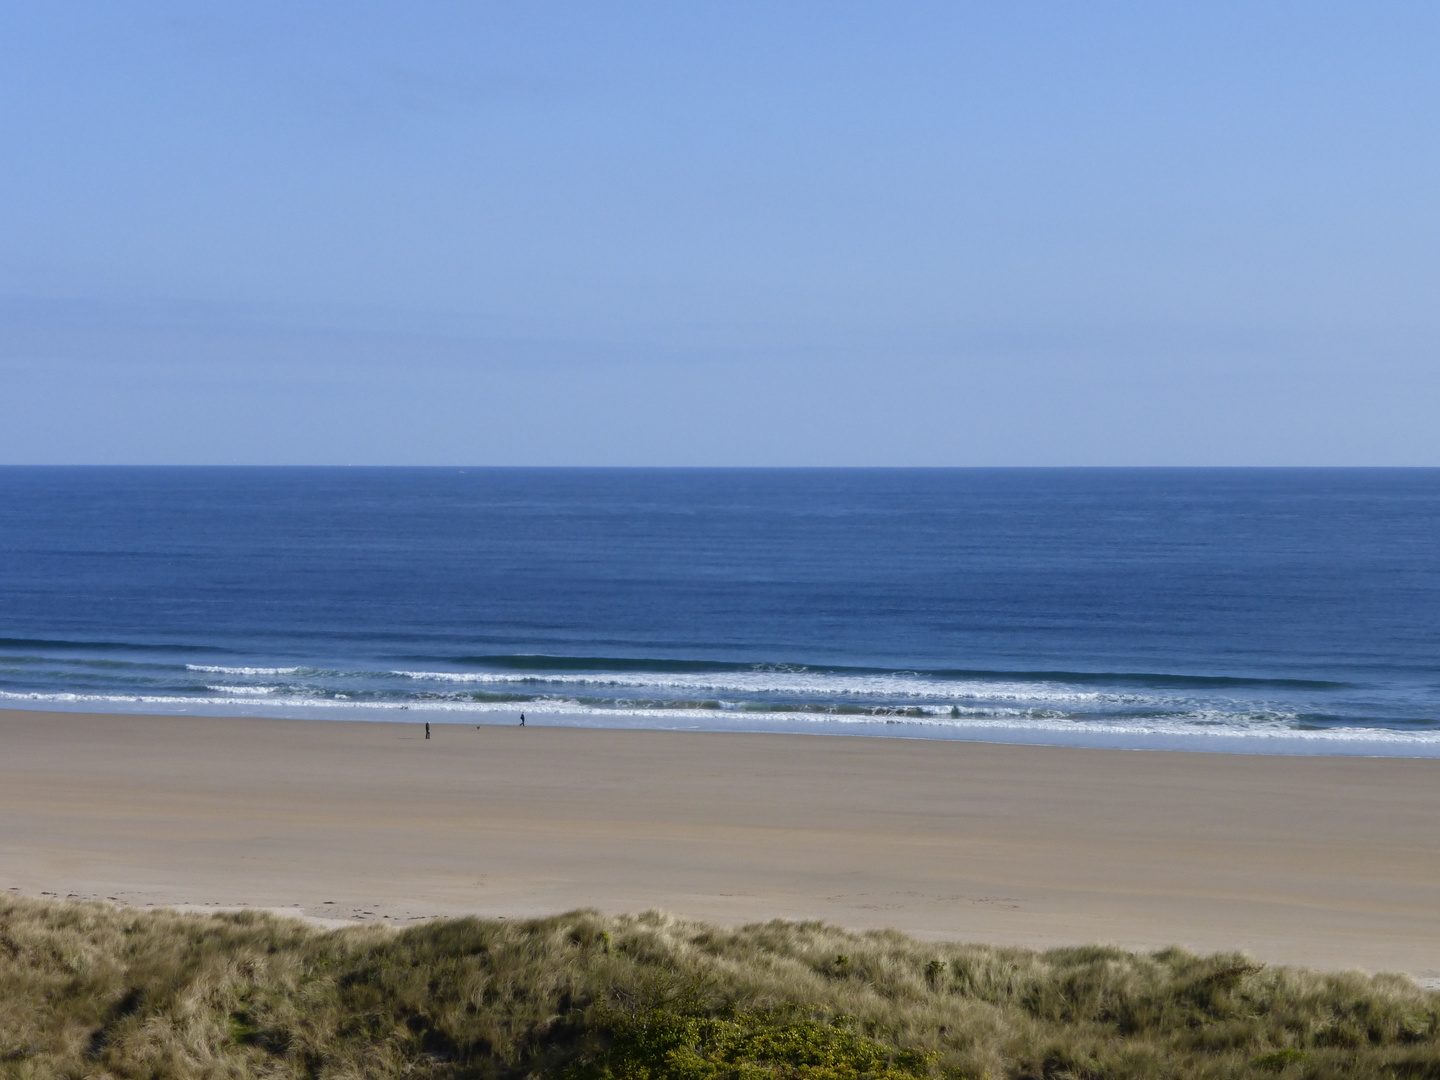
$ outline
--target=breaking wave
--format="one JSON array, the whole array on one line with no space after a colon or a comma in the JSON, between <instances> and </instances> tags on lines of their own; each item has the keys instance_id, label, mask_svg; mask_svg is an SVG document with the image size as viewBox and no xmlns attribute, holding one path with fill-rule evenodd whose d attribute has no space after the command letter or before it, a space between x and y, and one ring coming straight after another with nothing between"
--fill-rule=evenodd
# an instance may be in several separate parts
<instances>
[{"instance_id":1,"label":"breaking wave","mask_svg":"<svg viewBox=\"0 0 1440 1080\"><path fill-rule=\"evenodd\" d=\"M255 662L214 664L27 653L0 656L0 699L40 707L133 711L251 713L267 715L395 717L397 712L496 719L521 712L579 723L723 730L822 730L893 735L1041 740L1085 737L1118 740L1162 736L1294 740L1297 751L1316 741L1427 745L1440 742L1440 723L1370 688L1347 682L1155 673L1034 671L906 670L796 664L529 656L438 658L410 667L328 666Z\"/></svg>"}]
</instances>

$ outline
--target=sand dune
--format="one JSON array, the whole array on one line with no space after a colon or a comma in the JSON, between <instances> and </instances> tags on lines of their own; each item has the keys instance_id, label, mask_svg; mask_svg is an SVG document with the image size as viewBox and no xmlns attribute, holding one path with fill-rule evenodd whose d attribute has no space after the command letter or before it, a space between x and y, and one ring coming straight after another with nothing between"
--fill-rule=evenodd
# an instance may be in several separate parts
<instances>
[{"instance_id":1,"label":"sand dune","mask_svg":"<svg viewBox=\"0 0 1440 1080\"><path fill-rule=\"evenodd\" d=\"M814 918L852 927L894 926L924 936L1039 945L1104 941L1142 949L1177 943L1201 950L1245 948L1264 961L1440 974L1440 761L1219 755L1061 749L886 739L436 725L430 742L416 725L0 711L0 886L32 894L110 897L127 903L285 907L320 918L393 921L457 913L520 916L591 905L611 912L658 908L730 924L777 917Z\"/></svg>"}]
</instances>

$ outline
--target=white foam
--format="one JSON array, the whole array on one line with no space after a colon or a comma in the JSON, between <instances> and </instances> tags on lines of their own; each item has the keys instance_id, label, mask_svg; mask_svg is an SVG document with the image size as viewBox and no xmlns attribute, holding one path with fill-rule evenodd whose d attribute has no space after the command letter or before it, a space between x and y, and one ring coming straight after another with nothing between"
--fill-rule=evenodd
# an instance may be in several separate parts
<instances>
[{"instance_id":1,"label":"white foam","mask_svg":"<svg viewBox=\"0 0 1440 1080\"><path fill-rule=\"evenodd\" d=\"M664 727L681 720L697 722L692 727L718 731L789 725L794 727L899 728L886 734L937 737L938 733L986 735L1005 742L1005 735L1108 736L1119 742L1145 736L1183 736L1199 741L1210 737L1304 744L1369 744L1389 746L1398 751L1440 746L1440 730L1416 731L1351 727L1298 730L1282 722L1256 724L1248 717L1206 726L1170 717L1130 721L1069 719L1022 714L1011 716L931 716L919 717L771 711L621 707L596 708L573 701L478 702L467 700L412 702L380 702L330 698L270 696L265 703L267 715L283 709L299 715L337 709L353 713L389 713L413 709L418 712L458 714L515 713L522 710L529 715L583 715L600 720L659 719ZM150 705L167 706L190 713L209 709L232 709L246 704L231 697L190 697L171 695L115 695L0 691L0 699L50 704Z\"/></svg>"},{"instance_id":2,"label":"white foam","mask_svg":"<svg viewBox=\"0 0 1440 1080\"><path fill-rule=\"evenodd\" d=\"M449 672L393 670L390 674L418 681L513 686L558 686L633 691L648 695L653 692L681 692L693 696L722 696L726 694L780 694L827 698L862 697L869 699L946 702L975 701L1033 702L1039 705L1079 704L1144 706L1174 701L1170 696L1095 691L1044 683L943 680L907 673L848 675L842 673L766 670L705 674L642 672L619 674L595 673L525 673Z\"/></svg>"},{"instance_id":3,"label":"white foam","mask_svg":"<svg viewBox=\"0 0 1440 1080\"><path fill-rule=\"evenodd\" d=\"M259 675L280 675L293 674L303 670L299 667L272 668L258 667L234 667L203 665L185 664L186 670L203 673L252 676Z\"/></svg>"}]
</instances>

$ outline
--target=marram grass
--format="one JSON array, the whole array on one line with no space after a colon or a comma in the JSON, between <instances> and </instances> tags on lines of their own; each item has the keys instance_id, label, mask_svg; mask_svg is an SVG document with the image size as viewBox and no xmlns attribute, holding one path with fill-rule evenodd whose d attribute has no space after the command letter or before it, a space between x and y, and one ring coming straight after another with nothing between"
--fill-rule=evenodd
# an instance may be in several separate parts
<instances>
[{"instance_id":1,"label":"marram grass","mask_svg":"<svg viewBox=\"0 0 1440 1080\"><path fill-rule=\"evenodd\" d=\"M893 932L856 934L815 923L774 922L731 931L657 914L613 918L585 911L534 921L445 920L396 931L364 926L329 932L261 914L208 916L0 898L0 1075L18 1078L553 1077L559 1080L911 1080L915 1078L1440 1077L1440 998L1403 977L1329 974L1260 966L1239 955L1196 956L1177 949L1146 955L1099 947L1045 951L924 943Z\"/></svg>"}]
</instances>

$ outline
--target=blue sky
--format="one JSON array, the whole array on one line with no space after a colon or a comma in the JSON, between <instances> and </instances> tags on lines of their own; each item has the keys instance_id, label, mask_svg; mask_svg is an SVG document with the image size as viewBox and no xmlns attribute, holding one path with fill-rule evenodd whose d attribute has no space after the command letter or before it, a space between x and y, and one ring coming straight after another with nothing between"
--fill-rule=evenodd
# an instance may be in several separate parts
<instances>
[{"instance_id":1,"label":"blue sky","mask_svg":"<svg viewBox=\"0 0 1440 1080\"><path fill-rule=\"evenodd\" d=\"M0 462L728 465L1440 464L1440 6L1415 3L998 4L95 3L13 0L0 16Z\"/></svg>"}]
</instances>

